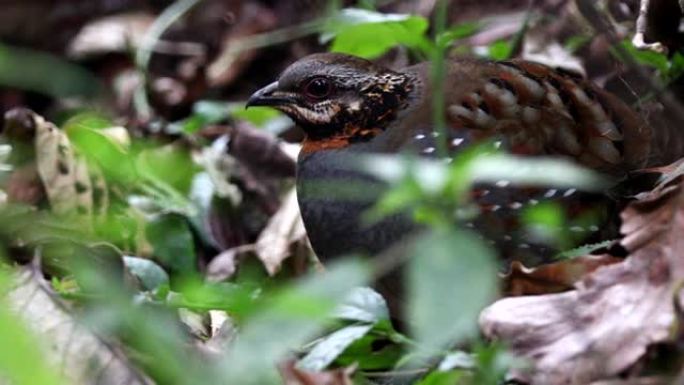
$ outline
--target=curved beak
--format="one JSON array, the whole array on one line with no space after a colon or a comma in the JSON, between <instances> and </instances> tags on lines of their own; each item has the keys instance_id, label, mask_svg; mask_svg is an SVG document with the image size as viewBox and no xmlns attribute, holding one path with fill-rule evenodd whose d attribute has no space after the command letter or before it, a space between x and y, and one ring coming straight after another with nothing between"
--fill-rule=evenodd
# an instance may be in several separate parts
<instances>
[{"instance_id":1,"label":"curved beak","mask_svg":"<svg viewBox=\"0 0 684 385\"><path fill-rule=\"evenodd\" d=\"M276 81L262 88L251 95L246 104L246 108L253 106L268 106L273 107L289 103L292 101L285 94L278 91L278 82Z\"/></svg>"}]
</instances>

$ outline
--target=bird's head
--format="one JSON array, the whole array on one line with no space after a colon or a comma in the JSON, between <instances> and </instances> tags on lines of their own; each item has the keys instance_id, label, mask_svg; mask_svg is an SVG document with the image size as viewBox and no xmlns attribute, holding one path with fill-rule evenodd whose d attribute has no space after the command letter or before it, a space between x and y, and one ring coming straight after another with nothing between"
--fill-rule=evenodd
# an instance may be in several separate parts
<instances>
[{"instance_id":1,"label":"bird's head","mask_svg":"<svg viewBox=\"0 0 684 385\"><path fill-rule=\"evenodd\" d=\"M347 55L326 53L310 55L292 64L282 72L278 80L257 91L249 98L247 106L270 106L283 112L296 122L308 134L304 150L314 150L324 148L340 148L354 142L368 140L380 133L396 116L399 111L404 108L414 87L414 80L411 75L392 71L375 65L367 60Z\"/></svg>"}]
</instances>

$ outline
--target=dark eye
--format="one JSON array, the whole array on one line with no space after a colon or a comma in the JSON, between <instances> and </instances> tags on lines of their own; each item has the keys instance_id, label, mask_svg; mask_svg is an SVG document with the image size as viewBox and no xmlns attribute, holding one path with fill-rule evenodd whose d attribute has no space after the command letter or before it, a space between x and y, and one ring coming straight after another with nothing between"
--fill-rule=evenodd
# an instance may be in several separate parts
<instances>
[{"instance_id":1,"label":"dark eye","mask_svg":"<svg viewBox=\"0 0 684 385\"><path fill-rule=\"evenodd\" d=\"M314 78L306 83L303 89L305 94L310 97L318 99L323 98L327 96L331 93L332 89L332 84L328 79L322 78Z\"/></svg>"}]
</instances>

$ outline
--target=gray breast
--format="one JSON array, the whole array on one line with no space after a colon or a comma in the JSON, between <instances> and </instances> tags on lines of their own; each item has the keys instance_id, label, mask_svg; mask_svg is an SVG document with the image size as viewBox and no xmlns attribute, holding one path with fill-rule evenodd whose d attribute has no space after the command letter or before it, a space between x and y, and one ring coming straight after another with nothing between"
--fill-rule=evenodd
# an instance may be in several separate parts
<instances>
[{"instance_id":1,"label":"gray breast","mask_svg":"<svg viewBox=\"0 0 684 385\"><path fill-rule=\"evenodd\" d=\"M297 191L299 204L307 232L313 247L318 256L324 259L351 253L365 253L374 254L387 248L411 231L415 225L404 215L394 215L372 225L364 221L363 215L384 191L386 187L382 182L360 171L350 170L348 165L353 163L352 158L358 157L358 152L333 150L318 152L300 157L297 174Z\"/></svg>"}]
</instances>

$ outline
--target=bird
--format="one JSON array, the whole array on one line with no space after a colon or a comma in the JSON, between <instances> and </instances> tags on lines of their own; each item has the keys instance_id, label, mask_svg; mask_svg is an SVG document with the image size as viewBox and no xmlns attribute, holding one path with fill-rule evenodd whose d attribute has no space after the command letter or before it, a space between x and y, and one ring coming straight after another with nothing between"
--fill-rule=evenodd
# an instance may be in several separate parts
<instances>
[{"instance_id":1,"label":"bird","mask_svg":"<svg viewBox=\"0 0 684 385\"><path fill-rule=\"evenodd\" d=\"M319 53L307 56L289 65L274 82L258 90L248 99L247 106L270 106L289 116L305 133L297 164L297 195L304 224L315 253L324 260L352 253L378 254L403 241L419 227L406 212L394 214L370 225L364 222L363 215L376 202L386 184L366 172L347 167L358 157L369 154L387 155L409 153L427 157L437 157L436 140L446 140L450 157L478 143L493 142L503 151L522 156L554 156L568 159L580 165L620 179L633 171L682 154L682 141L671 142L655 132L644 118L617 97L573 72L519 59L500 61L464 57L445 59L444 106L448 138L440 138L433 121L433 91L429 61L397 70L384 67L362 58L338 53ZM595 196L580 193L576 190L515 188L505 181L473 190L471 195L481 211L477 219L463 225L481 233L506 254L534 250L525 235L521 235L520 211L547 199L561 201L567 210L579 216L588 203L597 201ZM339 193L345 189L380 192L355 200L341 198ZM601 226L593 225L579 231L596 232Z\"/></svg>"}]
</instances>

